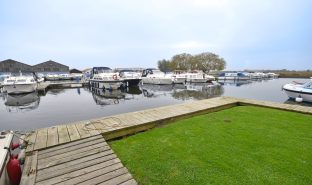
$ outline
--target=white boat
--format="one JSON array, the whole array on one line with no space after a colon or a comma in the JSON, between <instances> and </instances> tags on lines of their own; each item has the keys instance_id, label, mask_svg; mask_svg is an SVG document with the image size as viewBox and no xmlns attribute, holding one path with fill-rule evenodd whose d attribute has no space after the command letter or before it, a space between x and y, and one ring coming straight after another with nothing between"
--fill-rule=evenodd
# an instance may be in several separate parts
<instances>
[{"instance_id":1,"label":"white boat","mask_svg":"<svg viewBox=\"0 0 312 185\"><path fill-rule=\"evenodd\" d=\"M20 76L10 76L10 77L5 79L3 85L3 89L9 94L19 94L28 93L36 91L37 87L37 82L34 77L35 76L27 76L20 74Z\"/></svg>"},{"instance_id":2,"label":"white boat","mask_svg":"<svg viewBox=\"0 0 312 185\"><path fill-rule=\"evenodd\" d=\"M145 84L165 85L173 84L172 74L164 74L166 73L159 71L161 70L153 69L149 68L149 69L144 70L142 76L142 83Z\"/></svg>"},{"instance_id":3,"label":"white boat","mask_svg":"<svg viewBox=\"0 0 312 185\"><path fill-rule=\"evenodd\" d=\"M1 88L5 79L10 77L12 75L10 74L0 74L0 86Z\"/></svg>"},{"instance_id":4,"label":"white boat","mask_svg":"<svg viewBox=\"0 0 312 185\"><path fill-rule=\"evenodd\" d=\"M106 67L94 67L92 71L92 76L90 80L90 83L91 87L95 88L104 89L114 90L119 89L123 86L123 79L121 79L118 73L113 72L110 68Z\"/></svg>"},{"instance_id":5,"label":"white boat","mask_svg":"<svg viewBox=\"0 0 312 185\"><path fill-rule=\"evenodd\" d=\"M10 147L13 138L13 134L11 133L1 132L0 135L0 184L3 185L9 185L10 183L7 172L6 168L7 162L8 164L9 158L10 158L9 153L7 149L3 149L6 147Z\"/></svg>"},{"instance_id":6,"label":"white boat","mask_svg":"<svg viewBox=\"0 0 312 185\"><path fill-rule=\"evenodd\" d=\"M58 77L59 75L59 80L72 80L73 78L74 77L70 74L65 73L63 74L59 74Z\"/></svg>"},{"instance_id":7,"label":"white boat","mask_svg":"<svg viewBox=\"0 0 312 185\"><path fill-rule=\"evenodd\" d=\"M128 86L136 86L140 83L142 79L141 77L141 73L136 72L132 70L121 70L120 72L119 70L119 75L122 80L123 80L125 85Z\"/></svg>"},{"instance_id":8,"label":"white boat","mask_svg":"<svg viewBox=\"0 0 312 185\"><path fill-rule=\"evenodd\" d=\"M206 74L201 71L191 71L193 72L189 72L185 74L186 76L186 81L192 83L205 83L210 82L215 80L215 77Z\"/></svg>"},{"instance_id":9,"label":"white boat","mask_svg":"<svg viewBox=\"0 0 312 185\"><path fill-rule=\"evenodd\" d=\"M301 101L312 102L312 80L307 82L302 84L303 83L296 83L296 82L284 85L283 88L284 92L288 95L289 98L294 99L297 101Z\"/></svg>"},{"instance_id":10,"label":"white boat","mask_svg":"<svg viewBox=\"0 0 312 185\"><path fill-rule=\"evenodd\" d=\"M60 76L57 74L47 74L45 77L46 80L49 81L53 81L60 80Z\"/></svg>"},{"instance_id":11,"label":"white boat","mask_svg":"<svg viewBox=\"0 0 312 185\"><path fill-rule=\"evenodd\" d=\"M279 76L279 74L273 73L269 72L271 73L267 73L268 77L271 78L278 78Z\"/></svg>"},{"instance_id":12,"label":"white boat","mask_svg":"<svg viewBox=\"0 0 312 185\"><path fill-rule=\"evenodd\" d=\"M242 72L234 72L230 73L221 73L218 78L218 80L250 80L250 76L246 73Z\"/></svg>"}]
</instances>

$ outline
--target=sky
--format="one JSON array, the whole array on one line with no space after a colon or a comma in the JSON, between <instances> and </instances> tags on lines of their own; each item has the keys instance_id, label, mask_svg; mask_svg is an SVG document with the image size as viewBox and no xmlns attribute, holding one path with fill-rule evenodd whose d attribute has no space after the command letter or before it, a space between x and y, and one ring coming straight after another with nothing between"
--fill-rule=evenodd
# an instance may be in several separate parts
<instances>
[{"instance_id":1,"label":"sky","mask_svg":"<svg viewBox=\"0 0 312 185\"><path fill-rule=\"evenodd\" d=\"M50 60L62 63L74 68L82 69L95 66L122 67L157 67L157 60L168 59L177 54L184 53L196 54L204 52L213 52L224 58L227 63L226 70L258 69L278 69L301 70L312 69L312 0L306 0L168 0L76 0L0 0L0 61L7 59L12 59L32 65Z\"/></svg>"}]
</instances>

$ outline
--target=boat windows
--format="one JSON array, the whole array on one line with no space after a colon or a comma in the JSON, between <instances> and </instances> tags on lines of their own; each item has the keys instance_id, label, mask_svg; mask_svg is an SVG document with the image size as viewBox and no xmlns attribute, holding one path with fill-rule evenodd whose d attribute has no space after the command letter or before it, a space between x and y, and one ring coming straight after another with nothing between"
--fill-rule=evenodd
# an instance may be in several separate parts
<instances>
[{"instance_id":1,"label":"boat windows","mask_svg":"<svg viewBox=\"0 0 312 185\"><path fill-rule=\"evenodd\" d=\"M308 82L304 84L303 87L306 88L312 89L312 82Z\"/></svg>"}]
</instances>

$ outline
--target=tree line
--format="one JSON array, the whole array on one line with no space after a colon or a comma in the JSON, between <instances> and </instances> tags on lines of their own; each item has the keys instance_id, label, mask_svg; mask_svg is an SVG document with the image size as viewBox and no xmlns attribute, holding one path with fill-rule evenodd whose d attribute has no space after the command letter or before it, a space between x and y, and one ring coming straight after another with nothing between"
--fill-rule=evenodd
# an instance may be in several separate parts
<instances>
[{"instance_id":1,"label":"tree line","mask_svg":"<svg viewBox=\"0 0 312 185\"><path fill-rule=\"evenodd\" d=\"M185 71L194 70L201 70L205 72L208 72L212 70L222 70L224 69L226 65L226 61L222 58L221 58L216 54L209 52L206 52L194 55L193 55L185 53L179 54L176 55L171 58L171 60L167 60L165 59L158 61L158 68L162 71L168 71L181 70Z\"/></svg>"}]
</instances>

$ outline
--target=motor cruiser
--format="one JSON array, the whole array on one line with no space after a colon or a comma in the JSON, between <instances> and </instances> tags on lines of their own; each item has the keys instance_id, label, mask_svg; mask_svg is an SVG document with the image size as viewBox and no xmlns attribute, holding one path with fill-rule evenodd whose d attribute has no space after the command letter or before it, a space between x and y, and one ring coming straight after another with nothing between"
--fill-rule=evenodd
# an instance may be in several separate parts
<instances>
[{"instance_id":1,"label":"motor cruiser","mask_svg":"<svg viewBox=\"0 0 312 185\"><path fill-rule=\"evenodd\" d=\"M144 70L142 76L142 80L143 84L151 84L162 85L166 85L173 84L172 74L167 74L157 69L156 69L149 68Z\"/></svg>"},{"instance_id":2,"label":"motor cruiser","mask_svg":"<svg viewBox=\"0 0 312 185\"><path fill-rule=\"evenodd\" d=\"M299 102L304 101L308 102L312 102L312 80L305 83L301 83L295 82L288 84L284 85L283 88L284 92L288 95L289 98L294 99Z\"/></svg>"},{"instance_id":3,"label":"motor cruiser","mask_svg":"<svg viewBox=\"0 0 312 185\"><path fill-rule=\"evenodd\" d=\"M125 85L128 87L132 86L136 86L140 83L142 79L141 77L141 73L136 72L132 70L121 70L120 72L119 70L119 75L122 80L123 80Z\"/></svg>"},{"instance_id":4,"label":"motor cruiser","mask_svg":"<svg viewBox=\"0 0 312 185\"><path fill-rule=\"evenodd\" d=\"M250 76L246 73L242 72L233 72L235 73L231 72L233 73L221 73L218 78L218 80L250 80Z\"/></svg>"},{"instance_id":5,"label":"motor cruiser","mask_svg":"<svg viewBox=\"0 0 312 185\"><path fill-rule=\"evenodd\" d=\"M37 81L36 81L34 76L32 75L23 75L21 72L19 76L10 76L10 77L5 79L3 83L3 89L9 94L17 94L30 93L36 91L37 87Z\"/></svg>"},{"instance_id":6,"label":"motor cruiser","mask_svg":"<svg viewBox=\"0 0 312 185\"><path fill-rule=\"evenodd\" d=\"M113 70L107 67L94 67L92 70L92 74L90 79L90 83L91 87L106 90L104 89L113 90L119 89L123 87L123 79L121 79L118 73L111 71Z\"/></svg>"},{"instance_id":7,"label":"motor cruiser","mask_svg":"<svg viewBox=\"0 0 312 185\"><path fill-rule=\"evenodd\" d=\"M215 80L215 77L206 74L201 71L191 71L193 72L189 72L185 74L186 76L186 81L192 83L204 83L211 82Z\"/></svg>"}]
</instances>

